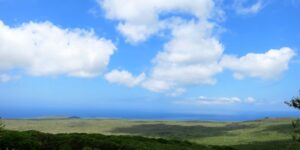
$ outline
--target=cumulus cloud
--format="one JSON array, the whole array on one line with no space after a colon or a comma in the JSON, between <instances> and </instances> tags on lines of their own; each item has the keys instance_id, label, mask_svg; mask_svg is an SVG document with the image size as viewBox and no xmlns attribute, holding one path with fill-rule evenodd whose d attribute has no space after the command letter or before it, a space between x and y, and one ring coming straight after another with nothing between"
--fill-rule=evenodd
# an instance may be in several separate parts
<instances>
[{"instance_id":1,"label":"cumulus cloud","mask_svg":"<svg viewBox=\"0 0 300 150\"><path fill-rule=\"evenodd\" d=\"M168 45L174 41L171 41L165 45L165 50L160 53L158 53L154 60L154 66L151 73L149 75L141 84L142 87L155 92L164 92L174 96L184 93L186 86L193 85L213 84L217 81L212 77L219 73L224 69L232 70L234 78L240 80L246 77L253 77L265 79L275 79L288 69L288 65L291 59L295 54L292 49L285 47L278 49L272 49L263 54L255 53L250 53L239 58L235 56L227 55L222 55L223 51L223 47L218 41L213 38L195 38L196 40L192 40L182 34L178 34L178 38L182 38L173 47ZM253 98L247 98L249 103L255 101ZM188 42L193 41L195 45L180 42ZM191 30L195 35L199 35L196 30ZM176 32L180 32L180 30L176 30ZM176 37L172 39L176 41Z\"/></svg>"},{"instance_id":2,"label":"cumulus cloud","mask_svg":"<svg viewBox=\"0 0 300 150\"><path fill-rule=\"evenodd\" d=\"M16 69L21 69L31 75L37 76L56 75L64 75L82 77L91 77L99 75L107 65L109 62L110 56L114 53L115 47L111 41L97 37L94 32L80 29L64 29L54 25L50 22L38 22L40 23L33 22L25 23L19 26L13 27L6 25L0 20L0 70L5 71Z\"/></svg>"},{"instance_id":3,"label":"cumulus cloud","mask_svg":"<svg viewBox=\"0 0 300 150\"><path fill-rule=\"evenodd\" d=\"M208 22L203 24L196 22L192 21L187 23L181 24L175 27L172 31L172 40L166 43L163 51L159 52L156 56L153 61L154 65L150 74L150 79L145 83L144 87L150 90L157 91L162 91L175 90L185 85L213 84L217 81L212 77L216 74L222 71L222 68L218 65L218 61L221 56L223 52L223 47L221 43L207 32L211 30L211 26Z\"/></svg>"},{"instance_id":4,"label":"cumulus cloud","mask_svg":"<svg viewBox=\"0 0 300 150\"><path fill-rule=\"evenodd\" d=\"M281 75L284 71L288 69L288 64L291 59L295 54L293 50L287 47L282 47L284 48L276 49L272 49L266 52L261 54L251 53L248 54L239 58L235 56L225 55L222 59L221 63L223 67L231 70L234 71L234 78L238 79L242 79L246 77L256 77L264 79L272 79L276 78Z\"/></svg>"},{"instance_id":5,"label":"cumulus cloud","mask_svg":"<svg viewBox=\"0 0 300 150\"><path fill-rule=\"evenodd\" d=\"M210 0L196 0L192 1L180 0L167 0L163 1L155 0L146 0L142 1L136 0L103 0L98 2L105 11L107 18L120 21L116 28L132 43L144 41L152 35L163 29L167 29L171 30L171 40L165 44L163 50L159 52L153 60L153 66L147 78L138 85L142 87L155 92L166 92L170 95L177 95L182 93L186 90L182 86L188 85L207 84L213 84L217 81L212 77L223 69L217 64L223 52L223 45L211 34L214 29L214 24L208 20L212 14L214 5L214 1ZM196 18L187 20L177 15L171 15L160 20L160 15L162 15L175 12L186 13Z\"/></svg>"},{"instance_id":6,"label":"cumulus cloud","mask_svg":"<svg viewBox=\"0 0 300 150\"><path fill-rule=\"evenodd\" d=\"M116 20L120 21L117 28L126 38L128 42L135 43L144 41L148 38L154 34L167 27L167 24L164 23L164 20L160 19L160 15L169 13L175 11L184 13L188 13L198 18L204 19L208 18L211 12L212 7L214 6L214 2L211 0L195 0L191 1L183 0L137 0L98 0L99 5L104 9L107 18Z\"/></svg>"},{"instance_id":7,"label":"cumulus cloud","mask_svg":"<svg viewBox=\"0 0 300 150\"><path fill-rule=\"evenodd\" d=\"M121 83L132 86L138 86L156 92L162 92L172 96L180 95L186 91L185 87L197 85L212 85L216 83L215 75L226 69L234 70L235 78L240 79L247 77L271 78L280 75L287 67L289 61L293 55L292 49L286 50L278 50L281 52L268 52L264 54L249 54L240 58L233 56L223 54L224 48L222 44L218 39L216 34L217 28L216 14L224 15L217 7L213 0L152 0L98 0L99 4L103 9L107 18L118 21L117 28L120 33L124 35L128 42L137 43L147 40L151 36L158 34L162 31L169 34L170 40L163 45L163 47L152 60L152 66L142 80L133 84L126 83L123 81L115 81L115 83ZM262 1L258 0L252 5L248 6L245 0L240 2L236 1L235 5L240 9L241 13L253 13L259 11L262 6ZM118 74L125 74L121 76L127 76L127 81L134 81L135 77L127 71L122 73L118 71ZM182 13L186 15L191 15L188 17L182 17Z\"/></svg>"},{"instance_id":8,"label":"cumulus cloud","mask_svg":"<svg viewBox=\"0 0 300 150\"><path fill-rule=\"evenodd\" d=\"M141 83L145 78L145 74L143 73L135 77L129 72L124 70L114 70L106 74L105 75L105 79L111 83L114 83L126 85L126 86L131 87L135 86Z\"/></svg>"},{"instance_id":9,"label":"cumulus cloud","mask_svg":"<svg viewBox=\"0 0 300 150\"><path fill-rule=\"evenodd\" d=\"M250 1L248 0L235 0L233 6L236 12L239 14L245 15L246 14L254 14L259 12L263 7L263 0L258 0L254 3L250 3Z\"/></svg>"}]
</instances>

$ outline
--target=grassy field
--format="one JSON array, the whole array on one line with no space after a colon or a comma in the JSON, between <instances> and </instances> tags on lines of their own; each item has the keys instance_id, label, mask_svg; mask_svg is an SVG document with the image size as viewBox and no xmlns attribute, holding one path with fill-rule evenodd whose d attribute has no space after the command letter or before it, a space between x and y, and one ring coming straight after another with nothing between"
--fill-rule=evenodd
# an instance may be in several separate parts
<instances>
[{"instance_id":1,"label":"grassy field","mask_svg":"<svg viewBox=\"0 0 300 150\"><path fill-rule=\"evenodd\" d=\"M13 120L4 120L7 129L20 131L35 130L47 133L100 133L106 135L137 135L147 137L161 138L181 140L187 140L195 143L209 145L240 145L252 143L283 141L287 141L291 140L291 133L292 129L291 122L294 119L288 118L283 118L281 119L267 119L243 122L217 122L195 121L149 121L127 120L116 120L94 119L35 119Z\"/></svg>"}]
</instances>

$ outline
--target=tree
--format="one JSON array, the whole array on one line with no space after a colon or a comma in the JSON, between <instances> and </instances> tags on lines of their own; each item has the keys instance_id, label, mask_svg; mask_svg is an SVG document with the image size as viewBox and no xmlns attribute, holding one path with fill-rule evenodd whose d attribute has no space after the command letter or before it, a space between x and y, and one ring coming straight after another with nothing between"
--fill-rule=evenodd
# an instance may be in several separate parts
<instances>
[{"instance_id":1,"label":"tree","mask_svg":"<svg viewBox=\"0 0 300 150\"><path fill-rule=\"evenodd\" d=\"M294 132L292 136L294 140L298 141L299 143L300 141L300 120L298 119L292 122L292 126L294 130ZM289 101L285 101L285 105L286 103L287 105L296 109L299 109L300 111L300 91L299 89L299 93L298 97L294 97Z\"/></svg>"},{"instance_id":2,"label":"tree","mask_svg":"<svg viewBox=\"0 0 300 150\"><path fill-rule=\"evenodd\" d=\"M285 101L285 103L291 107L298 109L300 109L300 89L299 92L299 96L298 97L294 97L289 101Z\"/></svg>"}]
</instances>

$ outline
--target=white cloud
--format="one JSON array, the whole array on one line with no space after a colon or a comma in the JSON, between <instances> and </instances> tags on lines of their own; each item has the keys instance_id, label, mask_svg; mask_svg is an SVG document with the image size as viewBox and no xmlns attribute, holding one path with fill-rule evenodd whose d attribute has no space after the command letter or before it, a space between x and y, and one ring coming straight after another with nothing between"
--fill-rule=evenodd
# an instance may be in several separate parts
<instances>
[{"instance_id":1,"label":"white cloud","mask_svg":"<svg viewBox=\"0 0 300 150\"><path fill-rule=\"evenodd\" d=\"M14 76L6 74L0 74L0 83L8 82L9 81L17 80L21 77L19 76Z\"/></svg>"},{"instance_id":2,"label":"white cloud","mask_svg":"<svg viewBox=\"0 0 300 150\"><path fill-rule=\"evenodd\" d=\"M164 45L164 49L156 55L156 56L153 60L153 67L150 71L149 76L138 85L154 92L165 92L173 96L184 93L185 89L182 87L188 85L213 84L217 81L212 77L216 74L222 71L222 69L218 63L218 61L222 55L223 51L223 45L214 37L212 33L215 27L213 23L207 20L212 16L214 4L214 0L196 0L192 1L180 0L166 0L162 1L158 0L101 0L99 3L106 13L107 18L120 21L117 28L127 39L130 42L134 43L143 41L163 29L167 29L171 30L171 40ZM171 14L175 12L188 14L194 17L194 19L186 19L177 15ZM164 15L170 13L171 15L160 20L160 15Z\"/></svg>"},{"instance_id":3,"label":"white cloud","mask_svg":"<svg viewBox=\"0 0 300 150\"><path fill-rule=\"evenodd\" d=\"M218 61L221 56L223 52L223 47L217 39L212 36L208 33L212 27L208 22L204 24L192 22L181 24L175 27L172 31L172 40L165 44L163 51L157 54L153 61L154 62L154 66L150 75L150 80L157 82L152 82L153 84L149 81L145 87L151 90L157 91L175 89L185 85L212 84L216 82L213 76L218 73L222 71L222 69L218 63ZM158 87L161 89L157 89L157 83L162 83L159 85L165 85Z\"/></svg>"},{"instance_id":4,"label":"white cloud","mask_svg":"<svg viewBox=\"0 0 300 150\"><path fill-rule=\"evenodd\" d=\"M246 103L252 104L256 102L256 99L252 97L248 97L243 101Z\"/></svg>"},{"instance_id":5,"label":"white cloud","mask_svg":"<svg viewBox=\"0 0 300 150\"><path fill-rule=\"evenodd\" d=\"M114 70L106 74L105 75L105 79L110 82L113 83L121 84L125 85L129 87L132 87L137 85L141 83L145 78L145 74L143 73L136 77L135 77L130 73L128 71L122 70Z\"/></svg>"},{"instance_id":6,"label":"white cloud","mask_svg":"<svg viewBox=\"0 0 300 150\"><path fill-rule=\"evenodd\" d=\"M171 87L171 85L165 81L161 80L152 79L148 79L146 80L142 83L142 87L143 87L151 91L158 92L166 91L170 89Z\"/></svg>"},{"instance_id":7,"label":"white cloud","mask_svg":"<svg viewBox=\"0 0 300 150\"><path fill-rule=\"evenodd\" d=\"M25 23L16 27L11 27L6 25L0 20L0 70L4 70L6 71L14 69L21 69L31 75L39 76L52 75L65 75L81 77L92 77L100 74L109 62L110 57L116 48L110 41L96 36L93 31L88 31L80 29L63 29L48 22L43 22L37 23L33 22Z\"/></svg>"},{"instance_id":8,"label":"white cloud","mask_svg":"<svg viewBox=\"0 0 300 150\"><path fill-rule=\"evenodd\" d=\"M105 12L107 18L118 21L117 29L125 36L128 42L135 43L141 42L147 40L150 36L162 33L170 33L170 40L164 44L163 49L156 55L152 61L153 66L148 72L141 82L129 86L139 86L155 92L167 93L167 95L175 96L184 93L187 86L202 85L212 85L216 83L215 75L221 72L225 69L230 69L234 71L235 78L240 79L247 77L256 77L268 79L281 74L286 69L293 52L292 50L277 54L285 56L276 56L277 51L264 54L249 54L240 58L223 54L224 47L215 34L218 26L214 20L218 20L216 15L224 16L213 0L118 0L98 0L99 4ZM262 1L260 0L248 7L248 3L244 0L234 4L239 8L240 13L257 13L262 7ZM127 73L128 78L135 79L128 71ZM182 12L186 15L190 15L190 17L181 17ZM122 81L115 81L118 83L125 83Z\"/></svg>"},{"instance_id":9,"label":"white cloud","mask_svg":"<svg viewBox=\"0 0 300 150\"><path fill-rule=\"evenodd\" d=\"M255 98L251 97L248 97L244 99L242 99L238 97L213 97L199 96L199 97L183 100L176 101L175 104L193 105L225 105L242 104L254 104L256 102Z\"/></svg>"},{"instance_id":10,"label":"white cloud","mask_svg":"<svg viewBox=\"0 0 300 150\"><path fill-rule=\"evenodd\" d=\"M200 105L222 105L233 104L240 103L243 101L240 98L236 97L210 97L200 96L198 97L193 99L181 101L177 101L176 103L179 104L183 104Z\"/></svg>"},{"instance_id":11,"label":"white cloud","mask_svg":"<svg viewBox=\"0 0 300 150\"><path fill-rule=\"evenodd\" d=\"M98 0L99 5L105 10L106 17L110 19L118 20L120 21L117 28L127 39L127 41L132 43L136 43L144 41L148 38L154 34L167 27L163 22L165 20L160 19L160 15L175 11L183 13L187 13L191 14L199 19L206 20L210 15L214 4L213 0L165 0Z\"/></svg>"},{"instance_id":12,"label":"white cloud","mask_svg":"<svg viewBox=\"0 0 300 150\"><path fill-rule=\"evenodd\" d=\"M254 3L249 4L249 0L235 0L233 6L235 10L238 14L243 14L241 15L248 14L254 14L259 12L263 7L263 0L258 0Z\"/></svg>"},{"instance_id":13,"label":"white cloud","mask_svg":"<svg viewBox=\"0 0 300 150\"><path fill-rule=\"evenodd\" d=\"M148 77L143 76L143 80L133 85L142 87L155 92L161 92L166 93L171 96L177 96L184 93L186 91L185 87L192 85L214 84L217 81L212 77L219 73L224 69L234 70L234 78L240 80L246 77L255 77L265 79L274 79L281 75L284 71L288 69L288 64L291 58L295 55L293 50L286 47L279 49L272 49L265 53L260 54L250 53L239 58L228 55L222 55L223 49L222 45L218 41L211 37L207 39L200 37L189 39L189 37L184 34L178 34L178 37L174 36L173 40L177 40L177 38L184 38L177 41L174 46L170 46L173 41L172 40L166 44L164 51L158 53L154 60L154 66ZM255 102L254 98L248 97L244 102L251 103ZM195 35L199 35L196 30L191 29L191 32L182 32L187 34L191 33L195 33ZM178 28L175 33L181 32ZM221 61L219 63L220 57L222 57ZM183 29L188 30L185 26ZM196 43L188 43L192 41Z\"/></svg>"},{"instance_id":14,"label":"white cloud","mask_svg":"<svg viewBox=\"0 0 300 150\"><path fill-rule=\"evenodd\" d=\"M274 79L281 75L284 71L288 69L288 64L291 59L295 54L293 50L287 47L284 47L280 49L272 49L265 53L260 54L250 53L246 55L239 58L235 57L236 56L225 55L222 59L221 63L224 68L227 68L234 71L234 77L237 79L242 79L246 77L256 77L264 79Z\"/></svg>"},{"instance_id":15,"label":"white cloud","mask_svg":"<svg viewBox=\"0 0 300 150\"><path fill-rule=\"evenodd\" d=\"M151 35L156 32L157 32L158 29L155 28L158 28L154 26L150 27L149 27L145 25L138 25L132 24L126 23L128 24L119 24L117 28L126 38L127 36L127 42L134 43L141 42L139 41L144 41Z\"/></svg>"},{"instance_id":16,"label":"white cloud","mask_svg":"<svg viewBox=\"0 0 300 150\"><path fill-rule=\"evenodd\" d=\"M155 92L164 92L169 94L167 95L175 96L181 94L185 92L184 86L189 85L198 85L207 84L212 85L217 81L212 77L216 74L222 71L222 67L218 63L222 55L223 51L223 47L221 43L215 38L210 33L214 25L207 22L200 22L190 21L188 22L182 22L178 24L173 24L172 31L172 39L164 45L163 51L159 52L153 60L153 67L150 72L148 77L144 81L139 84L142 87Z\"/></svg>"}]
</instances>

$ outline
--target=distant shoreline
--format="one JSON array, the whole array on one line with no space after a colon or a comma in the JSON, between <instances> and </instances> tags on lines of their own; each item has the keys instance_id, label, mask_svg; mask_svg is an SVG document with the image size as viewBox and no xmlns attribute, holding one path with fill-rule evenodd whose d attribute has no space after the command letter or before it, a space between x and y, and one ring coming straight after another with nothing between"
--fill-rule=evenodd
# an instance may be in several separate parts
<instances>
[{"instance_id":1,"label":"distant shoreline","mask_svg":"<svg viewBox=\"0 0 300 150\"><path fill-rule=\"evenodd\" d=\"M257 120L265 118L300 118L300 112L296 110L292 110L287 112L263 112L255 113L247 112L231 114L204 114L173 112L152 112L130 111L126 111L126 113L123 111L94 111L88 112L78 111L73 113L73 111L67 112L52 112L46 110L42 112L38 111L31 112L21 113L16 112L12 114L5 111L0 112L0 117L4 119L47 119L51 118L58 119L64 119L68 118L79 119L97 119L130 120L163 120L169 121L167 120L173 121L171 120L178 121L199 121L197 120L206 121L212 121L216 122L220 121L225 122L235 122L242 121Z\"/></svg>"},{"instance_id":2,"label":"distant shoreline","mask_svg":"<svg viewBox=\"0 0 300 150\"><path fill-rule=\"evenodd\" d=\"M255 121L274 120L289 120L300 119L299 117L266 117L254 119L244 120L200 120L202 119L196 120L186 120L182 119L178 120L174 119L146 119L128 118L118 118L100 117L78 117L70 116L72 117L62 116L52 116L48 117L44 116L46 117L41 117L23 118L1 118L5 121L6 120L114 120L133 121L138 121L153 122L151 121L157 122L161 121L172 122L251 122Z\"/></svg>"}]
</instances>

